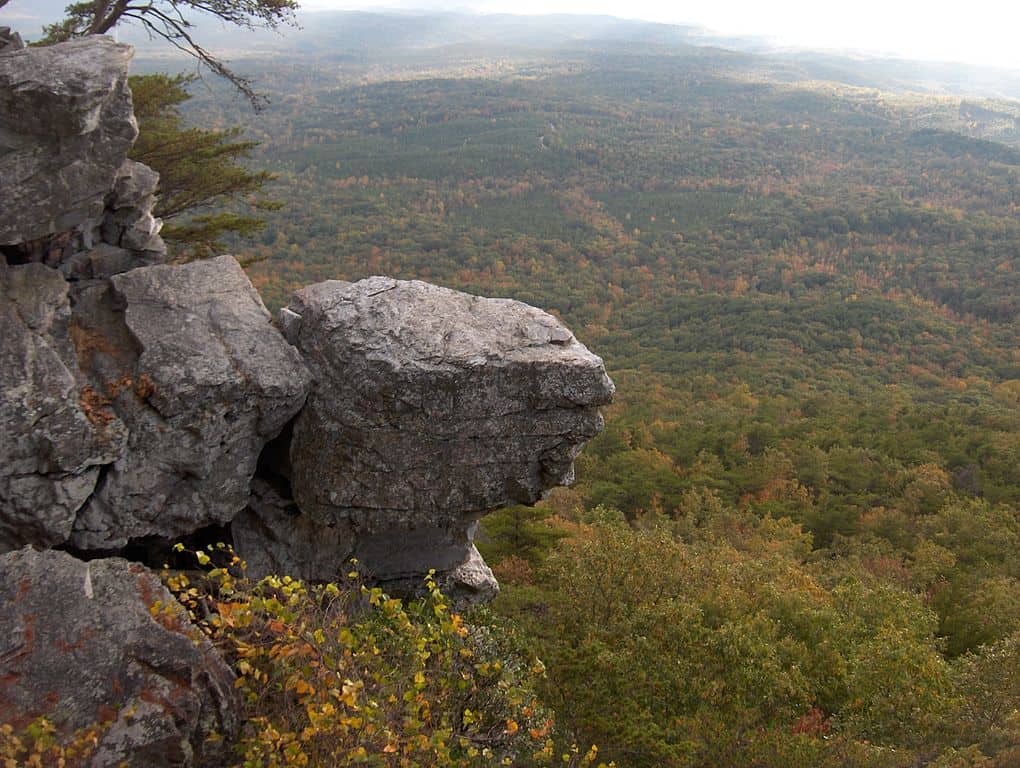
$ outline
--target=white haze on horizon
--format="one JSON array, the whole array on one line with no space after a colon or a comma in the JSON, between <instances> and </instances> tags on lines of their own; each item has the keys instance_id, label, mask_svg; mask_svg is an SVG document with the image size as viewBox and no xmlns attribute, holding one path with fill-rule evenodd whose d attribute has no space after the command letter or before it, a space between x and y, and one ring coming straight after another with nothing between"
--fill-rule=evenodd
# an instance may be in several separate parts
<instances>
[{"instance_id":1,"label":"white haze on horizon","mask_svg":"<svg viewBox=\"0 0 1020 768\"><path fill-rule=\"evenodd\" d=\"M457 11L533 15L560 13L611 16L702 27L715 35L752 37L776 47L894 56L898 58L952 62L1020 71L1020 2L1007 0L857 0L851 3L820 0L701 0L694 2L655 0L432 0L298 0L302 11L343 10ZM15 0L0 11L0 25L7 24L35 36L41 23L55 21L69 0Z\"/></svg>"},{"instance_id":2,"label":"white haze on horizon","mask_svg":"<svg viewBox=\"0 0 1020 768\"><path fill-rule=\"evenodd\" d=\"M968 64L1020 70L1020 3L1003 0L925 0L857 0L851 3L820 0L702 0L696 3L668 2L661 0L448 0L301 0L302 10L441 10L534 15L560 13L604 15L702 27L715 34L758 37L777 47L841 51L931 61L960 62Z\"/></svg>"}]
</instances>

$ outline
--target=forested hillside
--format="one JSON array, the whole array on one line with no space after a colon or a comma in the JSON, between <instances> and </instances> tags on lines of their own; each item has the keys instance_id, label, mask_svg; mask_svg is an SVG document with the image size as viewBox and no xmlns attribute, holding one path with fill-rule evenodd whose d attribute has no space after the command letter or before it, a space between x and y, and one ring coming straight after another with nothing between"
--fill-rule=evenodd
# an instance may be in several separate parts
<instances>
[{"instance_id":1,"label":"forested hillside","mask_svg":"<svg viewBox=\"0 0 1020 768\"><path fill-rule=\"evenodd\" d=\"M565 733L622 766L1010 766L1020 761L1020 361L1017 342L1020 164L1020 103L911 91L898 68L895 89L879 89L875 64L829 66L666 42L586 41L573 47L477 44L414 46L409 36L370 51L312 50L245 62L274 102L256 117L213 92L197 91L189 115L201 125L243 125L261 145L259 163L279 175L270 194L285 203L254 243L237 243L267 304L281 307L294 288L316 280L381 274L432 281L479 294L517 298L557 313L605 362L619 389L604 433L579 457L577 484L535 510L507 510L488 518L484 543L505 590L491 610L511 620L547 665L546 695Z\"/></svg>"}]
</instances>

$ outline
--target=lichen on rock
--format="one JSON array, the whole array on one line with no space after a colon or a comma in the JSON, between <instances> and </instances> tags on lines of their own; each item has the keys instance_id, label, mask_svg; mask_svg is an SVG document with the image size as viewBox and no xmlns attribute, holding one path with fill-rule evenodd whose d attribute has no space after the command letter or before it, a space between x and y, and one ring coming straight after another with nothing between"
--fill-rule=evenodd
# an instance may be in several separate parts
<instances>
[{"instance_id":1,"label":"lichen on rock","mask_svg":"<svg viewBox=\"0 0 1020 768\"><path fill-rule=\"evenodd\" d=\"M93 768L120 766L151 768L224 764L222 749L239 726L240 708L233 689L234 675L206 637L190 622L184 609L146 567L117 558L85 562L59 551L38 552L28 548L0 555L0 721L22 727L40 717L48 717L63 734L99 725L99 744L89 763Z\"/></svg>"},{"instance_id":2,"label":"lichen on rock","mask_svg":"<svg viewBox=\"0 0 1020 768\"><path fill-rule=\"evenodd\" d=\"M250 483L261 450L300 409L310 378L299 354L276 331L258 295L236 261L227 255L209 261L138 268L112 277L107 294L82 298L76 306L76 323L90 334L113 342L91 350L86 368L109 397L113 412L128 426L129 435L124 453L107 471L104 481L77 518L70 542L80 549L109 550L124 546L131 538L183 536L208 525L228 523L247 503Z\"/></svg>"},{"instance_id":3,"label":"lichen on rock","mask_svg":"<svg viewBox=\"0 0 1020 768\"><path fill-rule=\"evenodd\" d=\"M121 422L101 408L81 375L69 330L71 313L67 284L57 271L36 263L10 267L0 261L0 446L0 552L26 545L53 546L66 542L78 511L94 491L101 467L120 456L127 436Z\"/></svg>"}]
</instances>

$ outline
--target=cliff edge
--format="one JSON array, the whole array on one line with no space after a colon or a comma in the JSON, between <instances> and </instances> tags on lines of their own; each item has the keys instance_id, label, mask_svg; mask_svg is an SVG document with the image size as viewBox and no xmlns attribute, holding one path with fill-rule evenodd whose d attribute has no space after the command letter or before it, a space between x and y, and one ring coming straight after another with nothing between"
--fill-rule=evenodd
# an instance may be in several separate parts
<instances>
[{"instance_id":1,"label":"cliff edge","mask_svg":"<svg viewBox=\"0 0 1020 768\"><path fill-rule=\"evenodd\" d=\"M47 715L68 731L113 712L91 765L212 766L239 723L230 670L144 563L167 556L180 536L214 536L233 544L254 575L283 573L306 580L331 581L356 557L368 579L397 594L414 594L430 570L461 603L491 599L499 587L472 543L478 518L506 504L535 503L548 488L571 481L576 453L602 428L598 407L611 401L614 389L601 363L556 318L520 302L476 297L421 282L374 277L356 282L328 281L302 289L274 322L235 258L228 256L186 264L171 264L152 212L159 178L152 170L125 157L137 134L126 76L132 50L103 36L26 50L10 39L0 51L0 582L0 716L18 727Z\"/></svg>"}]
</instances>

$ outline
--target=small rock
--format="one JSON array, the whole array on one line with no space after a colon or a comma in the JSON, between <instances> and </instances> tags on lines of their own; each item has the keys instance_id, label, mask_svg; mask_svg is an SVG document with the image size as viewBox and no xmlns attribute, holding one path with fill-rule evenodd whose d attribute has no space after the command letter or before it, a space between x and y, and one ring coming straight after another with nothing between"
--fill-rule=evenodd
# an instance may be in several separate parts
<instances>
[{"instance_id":1,"label":"small rock","mask_svg":"<svg viewBox=\"0 0 1020 768\"><path fill-rule=\"evenodd\" d=\"M112 192L107 198L105 217L102 226L103 239L107 243L136 251L165 252L165 246L159 234L162 224L161 220L154 218L152 214L159 175L146 165L126 159L119 168Z\"/></svg>"},{"instance_id":2,"label":"small rock","mask_svg":"<svg viewBox=\"0 0 1020 768\"><path fill-rule=\"evenodd\" d=\"M470 605L489 602L495 598L499 591L499 585L493 573L476 548L472 546L466 561L448 573L440 583L440 589L458 605Z\"/></svg>"}]
</instances>

